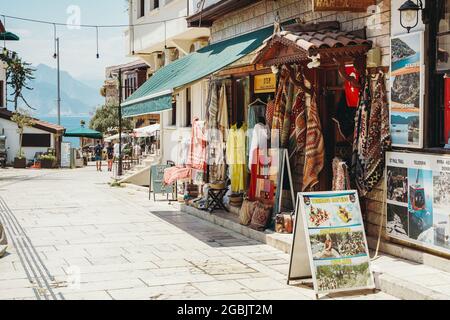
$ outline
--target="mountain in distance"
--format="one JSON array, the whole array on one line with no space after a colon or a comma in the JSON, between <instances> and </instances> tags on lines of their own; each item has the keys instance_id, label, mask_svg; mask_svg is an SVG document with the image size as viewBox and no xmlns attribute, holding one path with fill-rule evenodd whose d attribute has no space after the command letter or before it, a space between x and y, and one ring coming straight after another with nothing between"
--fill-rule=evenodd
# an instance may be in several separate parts
<instances>
[{"instance_id":1,"label":"mountain in distance","mask_svg":"<svg viewBox=\"0 0 450 320\"><path fill-rule=\"evenodd\" d=\"M392 115L391 118L391 123L395 125L396 124L400 125L403 124L409 124L417 120L418 118L418 116L407 116L407 117L396 115Z\"/></svg>"},{"instance_id":2,"label":"mountain in distance","mask_svg":"<svg viewBox=\"0 0 450 320\"><path fill-rule=\"evenodd\" d=\"M87 85L83 82L76 79L64 71L60 71L61 95L61 115L66 116L84 116L93 114L97 106L104 103L104 99L99 92L99 88L95 88ZM39 64L35 69L34 75L35 79L29 82L29 86L34 90L23 90L24 97L31 106L37 110L31 112L37 116L55 116L57 112L57 73L56 69L44 64ZM20 106L26 109L25 105Z\"/></svg>"},{"instance_id":3,"label":"mountain in distance","mask_svg":"<svg viewBox=\"0 0 450 320\"><path fill-rule=\"evenodd\" d=\"M391 45L392 51L392 62L396 62L397 61L413 55L417 52L413 50L407 43L400 39L396 38L394 38Z\"/></svg>"}]
</instances>

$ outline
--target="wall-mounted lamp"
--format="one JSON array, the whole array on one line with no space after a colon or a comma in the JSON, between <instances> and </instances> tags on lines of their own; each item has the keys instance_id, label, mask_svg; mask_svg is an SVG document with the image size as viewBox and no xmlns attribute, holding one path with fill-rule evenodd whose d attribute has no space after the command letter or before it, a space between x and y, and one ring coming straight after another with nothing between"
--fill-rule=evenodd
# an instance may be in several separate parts
<instances>
[{"instance_id":1,"label":"wall-mounted lamp","mask_svg":"<svg viewBox=\"0 0 450 320\"><path fill-rule=\"evenodd\" d=\"M409 33L411 29L415 28L418 24L419 20L419 11L423 10L423 4L421 0L418 0L418 3L415 3L415 2L411 0L407 0L406 2L402 4L398 10L400 11L400 25L407 30L408 34Z\"/></svg>"}]
</instances>

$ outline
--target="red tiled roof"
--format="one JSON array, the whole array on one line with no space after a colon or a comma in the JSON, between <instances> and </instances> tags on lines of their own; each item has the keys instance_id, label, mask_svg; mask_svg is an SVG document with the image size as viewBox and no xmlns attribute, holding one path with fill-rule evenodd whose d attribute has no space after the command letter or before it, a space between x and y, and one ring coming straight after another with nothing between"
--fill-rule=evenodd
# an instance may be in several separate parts
<instances>
[{"instance_id":1,"label":"red tiled roof","mask_svg":"<svg viewBox=\"0 0 450 320\"><path fill-rule=\"evenodd\" d=\"M33 117L34 123L33 127L42 130L52 133L59 134L63 134L65 130L66 129L62 126L55 124L50 123L45 121L34 118ZM13 114L14 113L4 108L0 108L0 118L6 119L7 120L11 120L11 118Z\"/></svg>"}]
</instances>

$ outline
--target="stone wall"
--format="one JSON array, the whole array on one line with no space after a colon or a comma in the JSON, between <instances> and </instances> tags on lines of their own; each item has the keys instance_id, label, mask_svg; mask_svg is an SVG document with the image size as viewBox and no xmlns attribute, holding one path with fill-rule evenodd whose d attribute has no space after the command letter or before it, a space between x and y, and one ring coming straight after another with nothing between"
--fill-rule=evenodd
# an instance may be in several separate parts
<instances>
[{"instance_id":1,"label":"stone wall","mask_svg":"<svg viewBox=\"0 0 450 320\"><path fill-rule=\"evenodd\" d=\"M382 48L382 65L389 65L390 10L390 0L379 1L374 13L334 12L312 12L312 4L310 0L264 0L238 11L230 13L215 21L211 29L212 42L216 42L273 25L277 10L282 22L292 19L297 19L302 22L308 23L316 21L340 21L342 29L350 31L360 29L366 26L368 29L368 38L374 42L374 45Z\"/></svg>"},{"instance_id":2,"label":"stone wall","mask_svg":"<svg viewBox=\"0 0 450 320\"><path fill-rule=\"evenodd\" d=\"M277 10L282 22L294 19L300 22L309 23L316 21L340 21L342 30L351 31L367 27L367 33L368 39L373 41L375 47L380 47L382 54L382 65L388 66L390 58L390 38L391 0L380 0L374 11L361 13L347 12L313 12L311 0L279 0L275 1L263 0L239 11L228 14L214 23L211 29L212 41L216 42L273 25ZM385 223L383 203L383 181L379 185L364 202L365 207L364 216L368 235L378 237L380 223ZM290 163L296 191L300 189L302 172L303 157L298 157L298 163ZM291 206L289 193L284 192L283 206L286 210ZM384 228L382 228L382 236L387 239Z\"/></svg>"}]
</instances>

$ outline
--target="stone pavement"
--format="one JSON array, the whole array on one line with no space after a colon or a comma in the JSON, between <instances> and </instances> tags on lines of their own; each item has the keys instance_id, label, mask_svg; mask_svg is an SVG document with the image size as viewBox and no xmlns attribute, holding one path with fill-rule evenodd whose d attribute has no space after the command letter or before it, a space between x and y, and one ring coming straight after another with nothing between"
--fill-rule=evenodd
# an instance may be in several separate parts
<instances>
[{"instance_id":1,"label":"stone pavement","mask_svg":"<svg viewBox=\"0 0 450 320\"><path fill-rule=\"evenodd\" d=\"M110 180L108 172L97 173L94 167L90 166L82 169L68 170L0 170L0 219L7 229L10 244L7 255L0 260L0 299L219 299L315 299L313 291L308 285L286 286L289 255L269 246L180 211L178 205L165 202L151 202L145 193L125 188L112 188L106 183ZM322 297L326 299L395 299L381 292L361 291L348 294L336 294Z\"/></svg>"}]
</instances>

